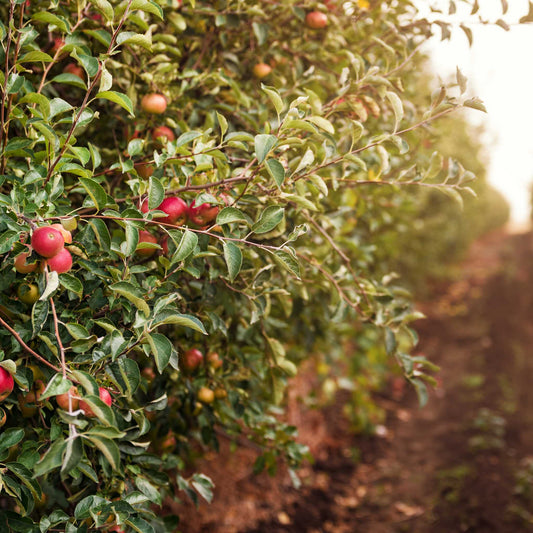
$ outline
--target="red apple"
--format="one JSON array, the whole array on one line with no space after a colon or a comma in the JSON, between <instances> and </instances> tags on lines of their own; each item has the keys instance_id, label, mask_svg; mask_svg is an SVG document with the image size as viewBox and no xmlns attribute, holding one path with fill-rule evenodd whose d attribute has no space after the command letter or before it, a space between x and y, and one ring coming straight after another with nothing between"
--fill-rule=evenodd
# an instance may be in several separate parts
<instances>
[{"instance_id":1,"label":"red apple","mask_svg":"<svg viewBox=\"0 0 533 533\"><path fill-rule=\"evenodd\" d=\"M70 252L64 247L60 252L51 258L47 259L46 264L50 270L58 273L58 274L67 272L71 269L73 262L72 256Z\"/></svg>"},{"instance_id":2,"label":"red apple","mask_svg":"<svg viewBox=\"0 0 533 533\"><path fill-rule=\"evenodd\" d=\"M169 127L165 126L158 126L152 130L152 137L154 141L161 139L165 142L171 142L175 140L175 136L173 132Z\"/></svg>"},{"instance_id":3,"label":"red apple","mask_svg":"<svg viewBox=\"0 0 533 533\"><path fill-rule=\"evenodd\" d=\"M57 53L64 45L65 47L65 40L60 37L55 37L52 42L52 45L50 49L50 53L53 55Z\"/></svg>"},{"instance_id":4,"label":"red apple","mask_svg":"<svg viewBox=\"0 0 533 533\"><path fill-rule=\"evenodd\" d=\"M168 241L168 237L165 237L161 243L162 250L164 255L168 256L169 254Z\"/></svg>"},{"instance_id":5,"label":"red apple","mask_svg":"<svg viewBox=\"0 0 533 533\"><path fill-rule=\"evenodd\" d=\"M158 239L152 234L146 230L141 230L139 233L139 243L145 242L149 243L158 244ZM138 248L135 252L138 256L149 257L155 253L156 249L152 248Z\"/></svg>"},{"instance_id":6,"label":"red apple","mask_svg":"<svg viewBox=\"0 0 533 533\"><path fill-rule=\"evenodd\" d=\"M100 387L99 390L99 397L106 405L111 406L113 400L112 399L111 395L107 389ZM79 407L84 413L88 417L94 417L96 416L92 410L86 402L80 399L79 403Z\"/></svg>"},{"instance_id":7,"label":"red apple","mask_svg":"<svg viewBox=\"0 0 533 533\"><path fill-rule=\"evenodd\" d=\"M73 385L68 392L62 394L56 395L56 401L59 407L65 411L69 411L69 397L71 398L70 402L70 406L73 412L79 408L79 404L78 391L77 387Z\"/></svg>"},{"instance_id":8,"label":"red apple","mask_svg":"<svg viewBox=\"0 0 533 533\"><path fill-rule=\"evenodd\" d=\"M198 206L195 206L195 201L193 201L188 209L188 218L195 224L199 226L203 226L213 221L217 216L219 211L219 207L206 203L204 203Z\"/></svg>"},{"instance_id":9,"label":"red apple","mask_svg":"<svg viewBox=\"0 0 533 533\"><path fill-rule=\"evenodd\" d=\"M37 411L36 399L36 395L34 391L31 391L24 395L22 394L18 395L18 400L19 406L21 413L24 418L29 418L33 416Z\"/></svg>"},{"instance_id":10,"label":"red apple","mask_svg":"<svg viewBox=\"0 0 533 533\"><path fill-rule=\"evenodd\" d=\"M257 63L253 68L253 72L254 76L260 79L262 79L269 75L272 71L272 67L269 65L265 63Z\"/></svg>"},{"instance_id":11,"label":"red apple","mask_svg":"<svg viewBox=\"0 0 533 533\"><path fill-rule=\"evenodd\" d=\"M148 113L155 114L160 114L164 113L167 107L167 102L166 98L162 95L157 93L152 93L144 96L141 101L141 106L144 111Z\"/></svg>"},{"instance_id":12,"label":"red apple","mask_svg":"<svg viewBox=\"0 0 533 533\"><path fill-rule=\"evenodd\" d=\"M68 63L63 70L63 73L67 73L72 74L78 77L83 80L84 80L84 72L83 68L78 65L74 63Z\"/></svg>"},{"instance_id":13,"label":"red apple","mask_svg":"<svg viewBox=\"0 0 533 533\"><path fill-rule=\"evenodd\" d=\"M68 244L72 243L72 236L71 232L64 228L64 226L60 223L56 223L49 226L56 229L63 235L64 241L67 245Z\"/></svg>"},{"instance_id":14,"label":"red apple","mask_svg":"<svg viewBox=\"0 0 533 533\"><path fill-rule=\"evenodd\" d=\"M14 380L11 374L7 370L0 366L0 402L6 399L12 391L14 387Z\"/></svg>"},{"instance_id":15,"label":"red apple","mask_svg":"<svg viewBox=\"0 0 533 533\"><path fill-rule=\"evenodd\" d=\"M31 244L36 253L44 257L49 258L55 256L64 246L64 237L60 231L50 226L46 226L44 227L40 227L34 230L31 239Z\"/></svg>"},{"instance_id":16,"label":"red apple","mask_svg":"<svg viewBox=\"0 0 533 533\"><path fill-rule=\"evenodd\" d=\"M17 272L25 274L36 271L37 266L37 262L29 263L26 262L27 258L31 255L31 251L26 252L22 252L14 258L14 267Z\"/></svg>"},{"instance_id":17,"label":"red apple","mask_svg":"<svg viewBox=\"0 0 533 533\"><path fill-rule=\"evenodd\" d=\"M203 354L200 350L196 349L190 349L183 354L181 358L181 362L183 367L186 371L192 372L202 363L203 359Z\"/></svg>"},{"instance_id":18,"label":"red apple","mask_svg":"<svg viewBox=\"0 0 533 533\"><path fill-rule=\"evenodd\" d=\"M170 224L181 225L186 221L188 212L188 207L185 201L178 197L166 197L156 209L162 211L168 215L167 217L157 218L157 221ZM141 205L141 212L146 213L149 211L148 206L148 202L146 199Z\"/></svg>"},{"instance_id":19,"label":"red apple","mask_svg":"<svg viewBox=\"0 0 533 533\"><path fill-rule=\"evenodd\" d=\"M308 27L312 29L321 29L327 26L328 22L327 15L319 11L313 11L306 14L305 22Z\"/></svg>"}]
</instances>

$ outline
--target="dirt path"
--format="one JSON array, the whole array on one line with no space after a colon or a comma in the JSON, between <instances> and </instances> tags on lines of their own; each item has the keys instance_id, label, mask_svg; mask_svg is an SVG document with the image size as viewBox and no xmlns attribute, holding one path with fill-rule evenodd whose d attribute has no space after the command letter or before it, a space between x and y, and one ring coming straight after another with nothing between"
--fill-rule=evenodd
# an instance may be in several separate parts
<instances>
[{"instance_id":1,"label":"dirt path","mask_svg":"<svg viewBox=\"0 0 533 533\"><path fill-rule=\"evenodd\" d=\"M533 531L533 353L533 270L533 235L510 236L494 235L476 245L464 266L460 280L443 288L437 298L421 306L429 319L420 322L420 351L441 366L442 386L433 393L428 406L419 410L411 390L401 398L380 400L388 412L387 431L381 438L364 439L352 437L334 406L314 424L323 431L317 462L302 474L307 483L299 492L291 488L287 479L252 478L248 475L243 457L237 458L242 477L237 484L221 486L222 507L201 510L202 521L195 519L184 525L183 531L262 533L284 532L387 533L405 532L422 533L484 532L511 533ZM228 463L220 467L221 480L228 475Z\"/></svg>"}]
</instances>

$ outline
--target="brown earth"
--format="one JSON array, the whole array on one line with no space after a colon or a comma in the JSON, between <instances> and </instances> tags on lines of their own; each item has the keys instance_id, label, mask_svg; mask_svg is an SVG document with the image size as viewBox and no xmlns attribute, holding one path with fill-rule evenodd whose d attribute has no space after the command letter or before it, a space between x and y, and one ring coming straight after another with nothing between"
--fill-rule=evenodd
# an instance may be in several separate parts
<instances>
[{"instance_id":1,"label":"brown earth","mask_svg":"<svg viewBox=\"0 0 533 533\"><path fill-rule=\"evenodd\" d=\"M201 469L213 478L217 488L213 505L202 505L198 511L186 503L179 509L183 533L210 532L230 533L323 532L348 533L424 533L484 532L512 533L533 531L533 353L533 234L510 236L498 232L475 244L456 281L437 288L433 300L419 305L428 318L419 322L420 352L441 366L440 387L433 392L428 405L420 410L413 391L395 388L376 401L387 411L387 420L380 437L357 437L350 434L338 403L322 411L303 410L294 397L291 402L291 421L299 427L302 440L311 446L317 461L300 472L304 485L298 490L294 489L287 474L281 473L274 478L250 474L256 451L248 447L233 454L225 442L221 454L208 457Z\"/></svg>"}]
</instances>

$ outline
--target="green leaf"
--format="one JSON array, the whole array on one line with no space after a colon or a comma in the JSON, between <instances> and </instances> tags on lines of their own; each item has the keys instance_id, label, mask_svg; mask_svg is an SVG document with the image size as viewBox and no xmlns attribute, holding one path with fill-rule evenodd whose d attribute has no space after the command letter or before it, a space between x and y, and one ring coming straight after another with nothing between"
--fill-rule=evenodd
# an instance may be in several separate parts
<instances>
[{"instance_id":1,"label":"green leaf","mask_svg":"<svg viewBox=\"0 0 533 533\"><path fill-rule=\"evenodd\" d=\"M39 477L61 466L63 462L63 454L67 445L66 441L62 438L61 438L54 441L39 462L34 467L34 477Z\"/></svg>"},{"instance_id":2,"label":"green leaf","mask_svg":"<svg viewBox=\"0 0 533 533\"><path fill-rule=\"evenodd\" d=\"M238 222L243 222L248 223L249 221L248 217L244 213L238 209L233 207L224 207L218 214L215 222L219 225L228 224Z\"/></svg>"},{"instance_id":3,"label":"green leaf","mask_svg":"<svg viewBox=\"0 0 533 533\"><path fill-rule=\"evenodd\" d=\"M162 505L162 500L161 495L157 487L152 484L146 479L142 477L138 476L135 480L135 484L140 491L147 497L149 501L158 505Z\"/></svg>"},{"instance_id":4,"label":"green leaf","mask_svg":"<svg viewBox=\"0 0 533 533\"><path fill-rule=\"evenodd\" d=\"M42 22L56 26L61 32L68 33L70 32L70 28L67 24L66 20L55 15L47 11L39 11L32 15L32 20Z\"/></svg>"},{"instance_id":5,"label":"green leaf","mask_svg":"<svg viewBox=\"0 0 533 533\"><path fill-rule=\"evenodd\" d=\"M285 170L282 164L276 159L271 158L266 161L266 166L267 170L270 175L274 180L276 184L280 190L285 178Z\"/></svg>"},{"instance_id":6,"label":"green leaf","mask_svg":"<svg viewBox=\"0 0 533 533\"><path fill-rule=\"evenodd\" d=\"M108 0L89 0L91 4L95 6L102 14L107 21L112 21L114 17L114 12L113 8L111 4Z\"/></svg>"},{"instance_id":7,"label":"green leaf","mask_svg":"<svg viewBox=\"0 0 533 533\"><path fill-rule=\"evenodd\" d=\"M201 321L197 318L191 315L175 312L171 314L165 313L164 318L158 319L159 314L155 319L152 325L153 328L166 324L171 324L178 325L190 328L203 334L207 336L207 332Z\"/></svg>"},{"instance_id":8,"label":"green leaf","mask_svg":"<svg viewBox=\"0 0 533 533\"><path fill-rule=\"evenodd\" d=\"M395 126L394 131L397 131L400 123L403 118L404 114L403 105L401 100L399 96L395 93L391 91L387 91L386 96L392 106L395 117Z\"/></svg>"},{"instance_id":9,"label":"green leaf","mask_svg":"<svg viewBox=\"0 0 533 533\"><path fill-rule=\"evenodd\" d=\"M333 135L335 133L335 129L332 123L328 120L323 117L319 116L312 116L307 118L308 121L311 122L320 128L329 133Z\"/></svg>"},{"instance_id":10,"label":"green leaf","mask_svg":"<svg viewBox=\"0 0 533 533\"><path fill-rule=\"evenodd\" d=\"M127 257L131 256L135 251L139 242L139 231L135 224L131 222L125 221L125 234L126 238L124 242L122 243L121 248L122 253Z\"/></svg>"},{"instance_id":11,"label":"green leaf","mask_svg":"<svg viewBox=\"0 0 533 533\"><path fill-rule=\"evenodd\" d=\"M151 348L151 352L154 357L158 371L161 374L168 365L172 354L173 346L169 339L163 335L158 333L146 334L146 338Z\"/></svg>"},{"instance_id":12,"label":"green leaf","mask_svg":"<svg viewBox=\"0 0 533 533\"><path fill-rule=\"evenodd\" d=\"M83 295L83 286L80 280L74 276L68 273L64 273L59 276L59 281L61 286L66 289L74 293L81 299Z\"/></svg>"},{"instance_id":13,"label":"green leaf","mask_svg":"<svg viewBox=\"0 0 533 533\"><path fill-rule=\"evenodd\" d=\"M103 220L99 219L90 219L89 223L95 233L98 243L104 251L109 252L111 245L111 237L107 226Z\"/></svg>"},{"instance_id":14,"label":"green leaf","mask_svg":"<svg viewBox=\"0 0 533 533\"><path fill-rule=\"evenodd\" d=\"M130 283L126 282L118 282L108 287L113 291L124 297L132 303L141 311L148 317L150 313L150 309L148 305L144 299L144 294L141 290Z\"/></svg>"},{"instance_id":15,"label":"green leaf","mask_svg":"<svg viewBox=\"0 0 533 533\"><path fill-rule=\"evenodd\" d=\"M273 251L273 256L277 264L282 266L299 279L300 277L300 269L299 264L296 258L291 254L285 251L281 250Z\"/></svg>"},{"instance_id":16,"label":"green leaf","mask_svg":"<svg viewBox=\"0 0 533 533\"><path fill-rule=\"evenodd\" d=\"M43 400L50 397L65 393L69 391L73 384L69 379L63 378L62 374L55 374L52 378L48 383L40 398Z\"/></svg>"},{"instance_id":17,"label":"green leaf","mask_svg":"<svg viewBox=\"0 0 533 533\"><path fill-rule=\"evenodd\" d=\"M197 234L188 230L185 230L178 245L175 253L172 258L172 263L182 261L188 257L194 250L198 242L198 238Z\"/></svg>"},{"instance_id":18,"label":"green leaf","mask_svg":"<svg viewBox=\"0 0 533 533\"><path fill-rule=\"evenodd\" d=\"M23 55L20 59L20 63L40 62L49 63L53 61L53 59L50 55L46 53L41 51L36 50L27 53Z\"/></svg>"},{"instance_id":19,"label":"green leaf","mask_svg":"<svg viewBox=\"0 0 533 533\"><path fill-rule=\"evenodd\" d=\"M161 204L165 197L165 190L163 186L160 181L153 176L149 178L148 201L148 206L150 210L155 209Z\"/></svg>"},{"instance_id":20,"label":"green leaf","mask_svg":"<svg viewBox=\"0 0 533 533\"><path fill-rule=\"evenodd\" d=\"M113 102L117 104L123 108L127 111L134 117L133 105L130 98L125 94L114 91L104 91L96 94L95 99L106 99Z\"/></svg>"},{"instance_id":21,"label":"green leaf","mask_svg":"<svg viewBox=\"0 0 533 533\"><path fill-rule=\"evenodd\" d=\"M116 421L114 413L111 407L104 402L100 397L95 395L90 394L83 397L83 400L92 411L97 418L101 422L105 425L115 427L116 425Z\"/></svg>"},{"instance_id":22,"label":"green leaf","mask_svg":"<svg viewBox=\"0 0 533 533\"><path fill-rule=\"evenodd\" d=\"M283 110L284 106L283 101L276 88L268 86L261 84L261 88L269 97L273 104L278 115L279 116Z\"/></svg>"},{"instance_id":23,"label":"green leaf","mask_svg":"<svg viewBox=\"0 0 533 533\"><path fill-rule=\"evenodd\" d=\"M121 357L116 361L110 364L106 369L111 378L121 390L121 392L127 394L130 399L136 391L140 383L140 372L137 362L126 357Z\"/></svg>"},{"instance_id":24,"label":"green leaf","mask_svg":"<svg viewBox=\"0 0 533 533\"><path fill-rule=\"evenodd\" d=\"M267 233L273 229L283 220L284 216L284 208L279 206L269 206L262 212L258 221L253 225L251 229L254 233L258 234Z\"/></svg>"},{"instance_id":25,"label":"green leaf","mask_svg":"<svg viewBox=\"0 0 533 533\"><path fill-rule=\"evenodd\" d=\"M107 195L104 189L99 183L92 179L88 178L80 177L79 181L82 186L87 192L92 200L95 207L99 212L107 203Z\"/></svg>"},{"instance_id":26,"label":"green leaf","mask_svg":"<svg viewBox=\"0 0 533 533\"><path fill-rule=\"evenodd\" d=\"M82 439L77 436L67 438L66 445L64 456L63 459L63 463L61 467L61 473L64 475L68 474L70 471L77 467L82 458L84 453Z\"/></svg>"},{"instance_id":27,"label":"green leaf","mask_svg":"<svg viewBox=\"0 0 533 533\"><path fill-rule=\"evenodd\" d=\"M87 89L87 85L84 80L76 75L69 73L62 73L52 78L51 83L57 83L70 85L78 87L82 89Z\"/></svg>"},{"instance_id":28,"label":"green leaf","mask_svg":"<svg viewBox=\"0 0 533 533\"><path fill-rule=\"evenodd\" d=\"M192 478L191 484L195 490L199 493L201 497L209 503L211 503L213 498L213 493L214 485L211 479L203 474L195 473Z\"/></svg>"},{"instance_id":29,"label":"green leaf","mask_svg":"<svg viewBox=\"0 0 533 533\"><path fill-rule=\"evenodd\" d=\"M111 466L113 470L118 470L120 463L120 453L119 449L117 445L113 440L106 438L97 436L87 435L88 436L83 435L86 439L93 443L105 457Z\"/></svg>"},{"instance_id":30,"label":"green leaf","mask_svg":"<svg viewBox=\"0 0 533 533\"><path fill-rule=\"evenodd\" d=\"M178 138L176 142L176 147L178 148L202 136L202 132L191 130L193 131L189 131L182 134Z\"/></svg>"},{"instance_id":31,"label":"green leaf","mask_svg":"<svg viewBox=\"0 0 533 533\"><path fill-rule=\"evenodd\" d=\"M259 163L263 162L271 150L273 149L277 142L277 137L273 135L267 134L260 134L256 135L254 140L256 156Z\"/></svg>"},{"instance_id":32,"label":"green leaf","mask_svg":"<svg viewBox=\"0 0 533 533\"><path fill-rule=\"evenodd\" d=\"M155 533L154 529L148 522L141 518L133 516L129 516L125 523L132 528L135 532L140 533Z\"/></svg>"},{"instance_id":33,"label":"green leaf","mask_svg":"<svg viewBox=\"0 0 533 533\"><path fill-rule=\"evenodd\" d=\"M19 443L23 439L25 434L23 429L19 428L9 428L2 431L0 435L0 451L3 451Z\"/></svg>"},{"instance_id":34,"label":"green leaf","mask_svg":"<svg viewBox=\"0 0 533 533\"><path fill-rule=\"evenodd\" d=\"M465 101L463 105L466 107L468 107L485 112L486 113L488 113L484 104L478 97L474 97Z\"/></svg>"},{"instance_id":35,"label":"green leaf","mask_svg":"<svg viewBox=\"0 0 533 533\"><path fill-rule=\"evenodd\" d=\"M50 111L49 118L51 119L55 117L56 115L72 110L73 106L64 100L60 98L54 98L49 102L50 106Z\"/></svg>"},{"instance_id":36,"label":"green leaf","mask_svg":"<svg viewBox=\"0 0 533 533\"><path fill-rule=\"evenodd\" d=\"M120 32L116 40L116 47L124 45L138 45L143 47L150 51L152 50L152 43L150 35L146 35L138 33L132 32Z\"/></svg>"},{"instance_id":37,"label":"green leaf","mask_svg":"<svg viewBox=\"0 0 533 533\"><path fill-rule=\"evenodd\" d=\"M223 244L224 256L228 270L229 278L232 283L236 277L239 273L241 268L243 259L241 250L237 245L232 242L226 242Z\"/></svg>"},{"instance_id":38,"label":"green leaf","mask_svg":"<svg viewBox=\"0 0 533 533\"><path fill-rule=\"evenodd\" d=\"M56 271L52 271L48 273L47 282L45 289L39 299L41 301L45 301L56 291L59 286L59 277Z\"/></svg>"}]
</instances>

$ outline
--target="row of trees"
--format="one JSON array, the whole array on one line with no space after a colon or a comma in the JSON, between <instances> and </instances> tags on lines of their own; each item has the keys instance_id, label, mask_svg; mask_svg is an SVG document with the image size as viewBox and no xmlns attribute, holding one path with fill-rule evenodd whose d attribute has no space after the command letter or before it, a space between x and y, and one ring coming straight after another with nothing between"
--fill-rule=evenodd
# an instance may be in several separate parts
<instances>
[{"instance_id":1,"label":"row of trees","mask_svg":"<svg viewBox=\"0 0 533 533\"><path fill-rule=\"evenodd\" d=\"M473 173L452 157L459 147L442 145L452 129L465 153L477 151L460 119L441 120L463 107L484 109L479 99L465 97L466 81L459 71L451 84L432 91L420 75L420 46L445 23L422 19L412 1L214 0L10 0L0 5L0 84L2 95L0 116L0 326L2 409L0 444L2 506L0 529L7 531L174 531L180 518L156 511L168 497L212 498L211 480L201 473L183 474L192 454L218 446L218 433L251 439L263 450L256 467L273 471L281 458L294 473L308 451L296 442L296 429L281 422L286 388L301 362L313 357L321 366L329 387L350 386L354 399L346 409L357 429L371 430L377 415L369 397L395 363L424 401L434 365L413 353L417 339L409 324L419 316L393 270L402 269L419 281L449 256L450 243L462 233L465 242L477 235L449 219L458 215L442 192L458 201L472 192ZM482 178L475 187L484 198L490 195ZM469 154L466 162L482 173L482 166Z\"/></svg>"}]
</instances>

